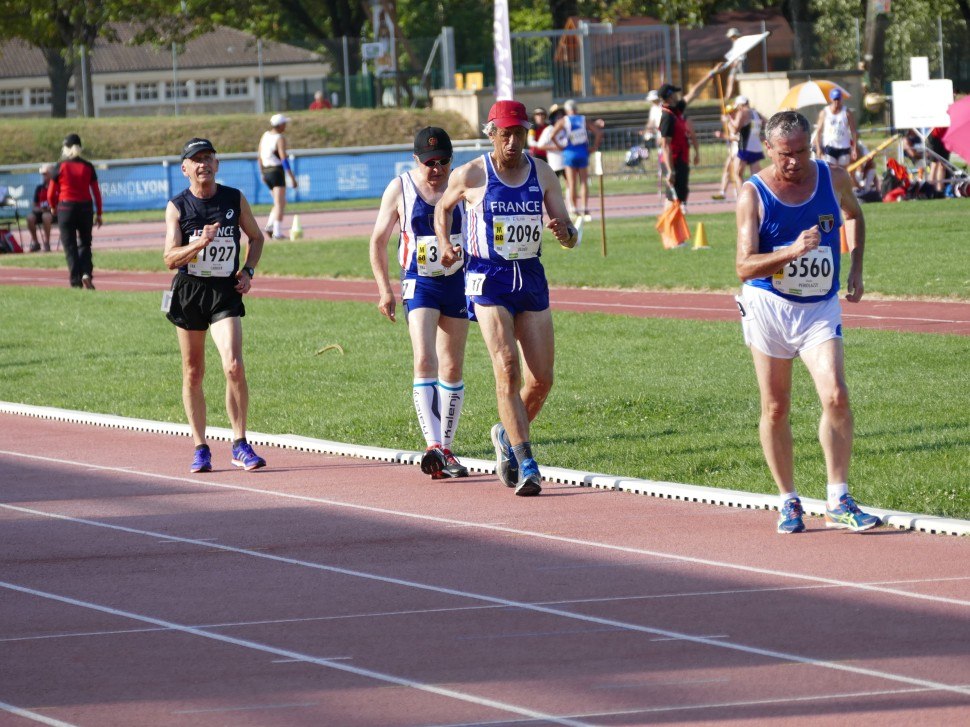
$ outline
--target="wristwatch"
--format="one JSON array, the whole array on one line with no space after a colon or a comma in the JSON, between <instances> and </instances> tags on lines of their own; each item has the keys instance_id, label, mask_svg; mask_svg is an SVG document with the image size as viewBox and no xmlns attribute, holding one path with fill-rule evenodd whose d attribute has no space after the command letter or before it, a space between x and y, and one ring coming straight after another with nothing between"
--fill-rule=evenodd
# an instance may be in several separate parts
<instances>
[{"instance_id":1,"label":"wristwatch","mask_svg":"<svg viewBox=\"0 0 970 727\"><path fill-rule=\"evenodd\" d=\"M243 270L248 274L251 279L253 279L255 275L255 268L250 266L243 266L242 269Z\"/></svg>"}]
</instances>

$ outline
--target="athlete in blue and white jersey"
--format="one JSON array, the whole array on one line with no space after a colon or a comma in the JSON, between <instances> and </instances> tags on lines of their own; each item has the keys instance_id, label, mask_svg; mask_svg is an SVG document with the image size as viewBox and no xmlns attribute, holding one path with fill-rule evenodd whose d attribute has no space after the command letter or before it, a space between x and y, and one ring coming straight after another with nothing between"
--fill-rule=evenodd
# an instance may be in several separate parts
<instances>
[{"instance_id":1,"label":"athlete in blue and white jersey","mask_svg":"<svg viewBox=\"0 0 970 727\"><path fill-rule=\"evenodd\" d=\"M761 394L761 441L767 462L781 494L778 533L795 533L804 531L803 510L795 487L792 434L789 419L793 358L800 357L811 374L822 405L819 437L825 458L827 474L826 526L862 531L880 524L879 518L861 511L847 491L853 424L845 377L840 305L837 293L839 285L840 228L843 218L851 260L846 285L848 302L858 302L863 294L864 218L846 170L811 160L810 123L798 112L786 111L773 115L766 126L766 146L773 165L743 184L737 210L738 236L736 270L744 285L738 299L745 341L751 350Z\"/></svg>"},{"instance_id":2,"label":"athlete in blue and white jersey","mask_svg":"<svg viewBox=\"0 0 970 727\"><path fill-rule=\"evenodd\" d=\"M397 177L386 187L370 242L370 259L380 294L379 309L391 322L395 322L395 299L389 278L387 244L395 228L399 226L398 259L402 269L402 295L414 356L413 400L427 448L421 462L422 470L436 479L467 476L468 471L450 451L464 401L463 361L469 323L464 288L463 259L445 265L434 229L435 206L444 191L451 170L452 148L451 140L442 128L426 127L417 133L414 144L416 168ZM458 205L452 212L448 226L449 244L460 245L463 222L462 208Z\"/></svg>"},{"instance_id":3,"label":"athlete in blue and white jersey","mask_svg":"<svg viewBox=\"0 0 970 727\"><path fill-rule=\"evenodd\" d=\"M562 153L567 185L567 205L570 216L582 216L588 221L590 217L588 203L588 175L589 157L598 149L602 136L601 130L595 125L590 123L584 115L580 115L575 101L571 99L563 103L566 115L555 123L554 134L561 131L566 134L568 141ZM590 147L590 135L594 139ZM580 208L580 192L583 200Z\"/></svg>"},{"instance_id":4,"label":"athlete in blue and white jersey","mask_svg":"<svg viewBox=\"0 0 970 727\"><path fill-rule=\"evenodd\" d=\"M546 281L540 258L543 226L551 231L563 247L572 248L579 237L568 218L558 179L547 163L524 154L530 122L524 104L506 99L492 105L485 130L494 149L454 171L442 198L436 206L435 229L446 265L461 258L462 248L449 243L452 210L464 200L468 217L465 236L466 290L492 360L500 420L491 430L497 456L496 472L505 485L516 488L516 495L531 496L541 492L541 475L531 451L529 424L538 415L552 386L554 363L554 338ZM543 205L551 219L543 225ZM524 366L519 363L520 349Z\"/></svg>"}]
</instances>

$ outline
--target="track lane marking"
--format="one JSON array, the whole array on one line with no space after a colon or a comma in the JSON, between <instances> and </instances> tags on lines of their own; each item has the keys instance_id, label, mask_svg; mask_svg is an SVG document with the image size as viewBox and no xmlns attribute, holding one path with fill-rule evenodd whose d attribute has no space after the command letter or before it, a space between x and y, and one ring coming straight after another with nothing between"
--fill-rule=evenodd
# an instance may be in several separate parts
<instances>
[{"instance_id":1,"label":"track lane marking","mask_svg":"<svg viewBox=\"0 0 970 727\"><path fill-rule=\"evenodd\" d=\"M961 606L970 606L970 601L918 593L811 575L763 568L714 560L580 539L490 524L478 523L327 499L218 482L213 480L170 475L88 463L0 449L0 454L74 467L83 466L96 470L142 476L146 478L249 493L318 504L452 526L460 526L575 545L583 547L647 556L692 564L788 579L806 581L852 589ZM4 508L17 510L16 506L0 504ZM51 514L37 511L47 517Z\"/></svg>"},{"instance_id":2,"label":"track lane marking","mask_svg":"<svg viewBox=\"0 0 970 727\"><path fill-rule=\"evenodd\" d=\"M169 535L173 539L207 548L373 581L515 608L610 627L721 648L782 661L872 677L942 691L970 695L970 688L953 685L842 663L821 660L790 653L733 642L595 616L493 596L387 576L266 553L228 545ZM131 534L156 538L163 534L156 532L3 504L0 508L48 517L53 519ZM204 632L196 627L179 625L178 630L192 629ZM222 639L216 632L206 632ZM152 622L147 616L144 621ZM164 625L160 620L156 625ZM233 638L226 636L227 641Z\"/></svg>"},{"instance_id":3,"label":"track lane marking","mask_svg":"<svg viewBox=\"0 0 970 727\"><path fill-rule=\"evenodd\" d=\"M76 727L76 725L59 720L4 702L0 702L0 710L13 714L20 717L53 727Z\"/></svg>"},{"instance_id":4,"label":"track lane marking","mask_svg":"<svg viewBox=\"0 0 970 727\"><path fill-rule=\"evenodd\" d=\"M571 727L589 727L588 723L573 719L560 717L524 707L405 678L306 654L246 639L238 638L215 632L158 618L32 588L0 580L0 588L31 596L103 613L117 617L150 624L171 630L220 642L353 674L359 676L421 691L533 719L539 719Z\"/></svg>"}]
</instances>

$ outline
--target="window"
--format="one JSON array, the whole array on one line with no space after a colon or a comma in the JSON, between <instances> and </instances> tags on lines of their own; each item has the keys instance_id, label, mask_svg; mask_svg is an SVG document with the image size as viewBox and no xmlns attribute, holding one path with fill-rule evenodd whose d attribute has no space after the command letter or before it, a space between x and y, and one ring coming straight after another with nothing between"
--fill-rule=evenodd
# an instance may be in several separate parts
<instances>
[{"instance_id":1,"label":"window","mask_svg":"<svg viewBox=\"0 0 970 727\"><path fill-rule=\"evenodd\" d=\"M196 98L203 98L218 97L219 93L218 80L214 79L209 79L205 80L199 80L195 81L195 94Z\"/></svg>"},{"instance_id":2,"label":"window","mask_svg":"<svg viewBox=\"0 0 970 727\"><path fill-rule=\"evenodd\" d=\"M125 103L129 101L129 90L127 84L106 84L105 89L105 101L108 103Z\"/></svg>"},{"instance_id":3,"label":"window","mask_svg":"<svg viewBox=\"0 0 970 727\"><path fill-rule=\"evenodd\" d=\"M30 106L50 106L52 97L50 88L31 88L29 92L30 96Z\"/></svg>"},{"instance_id":4,"label":"window","mask_svg":"<svg viewBox=\"0 0 970 727\"><path fill-rule=\"evenodd\" d=\"M68 108L76 106L76 97L75 92L73 88L69 88L67 94L67 104Z\"/></svg>"},{"instance_id":5,"label":"window","mask_svg":"<svg viewBox=\"0 0 970 727\"><path fill-rule=\"evenodd\" d=\"M188 87L186 81L179 81L177 85L177 93L179 99L188 99ZM175 98L176 92L176 84L168 80L165 84L165 99L171 99Z\"/></svg>"},{"instance_id":6,"label":"window","mask_svg":"<svg viewBox=\"0 0 970 727\"><path fill-rule=\"evenodd\" d=\"M159 92L157 83L151 83L143 82L141 83L137 83L135 89L135 97L136 101L146 101L157 100L159 97Z\"/></svg>"},{"instance_id":7,"label":"window","mask_svg":"<svg viewBox=\"0 0 970 727\"><path fill-rule=\"evenodd\" d=\"M247 78L227 78L225 81L225 94L227 97L238 96L249 96L249 83Z\"/></svg>"},{"instance_id":8,"label":"window","mask_svg":"<svg viewBox=\"0 0 970 727\"><path fill-rule=\"evenodd\" d=\"M23 106L23 91L20 89L0 89L0 107L6 107Z\"/></svg>"}]
</instances>

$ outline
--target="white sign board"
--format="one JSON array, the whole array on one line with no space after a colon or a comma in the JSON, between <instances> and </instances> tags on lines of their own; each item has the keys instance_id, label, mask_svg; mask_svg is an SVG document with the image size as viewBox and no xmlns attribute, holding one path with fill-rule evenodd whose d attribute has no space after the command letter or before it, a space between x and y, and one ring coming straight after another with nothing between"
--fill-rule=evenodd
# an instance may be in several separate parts
<instances>
[{"instance_id":1,"label":"white sign board","mask_svg":"<svg viewBox=\"0 0 970 727\"><path fill-rule=\"evenodd\" d=\"M952 80L947 79L938 79L920 82L910 81L896 81L892 83L893 126L900 129L925 129L951 126L947 109L954 101Z\"/></svg>"},{"instance_id":2,"label":"white sign board","mask_svg":"<svg viewBox=\"0 0 970 727\"><path fill-rule=\"evenodd\" d=\"M911 81L918 82L924 82L930 80L928 60L928 57L910 57L911 75Z\"/></svg>"},{"instance_id":3,"label":"white sign board","mask_svg":"<svg viewBox=\"0 0 970 727\"><path fill-rule=\"evenodd\" d=\"M363 60L373 60L387 54L387 42L382 40L383 41L362 43L361 48Z\"/></svg>"}]
</instances>

